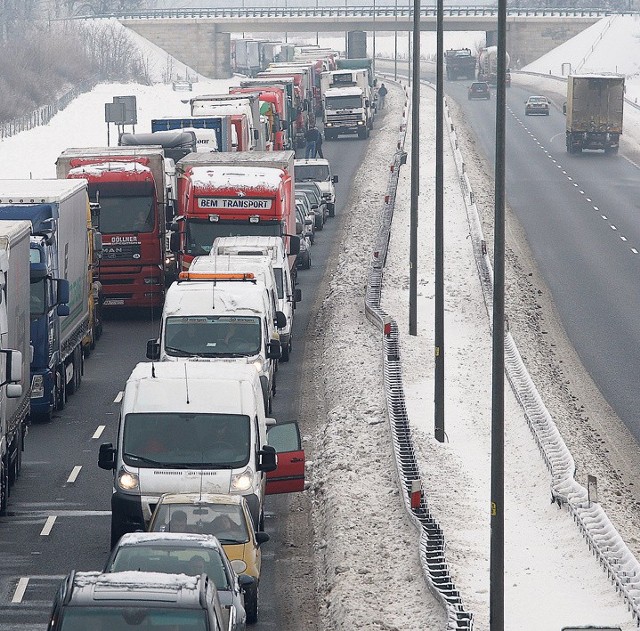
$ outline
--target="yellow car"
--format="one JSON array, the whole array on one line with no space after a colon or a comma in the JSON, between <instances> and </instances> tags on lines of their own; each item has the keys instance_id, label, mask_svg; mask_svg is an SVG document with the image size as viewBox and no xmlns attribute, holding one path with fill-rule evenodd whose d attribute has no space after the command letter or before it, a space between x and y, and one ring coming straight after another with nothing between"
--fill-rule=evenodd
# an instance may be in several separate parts
<instances>
[{"instance_id":1,"label":"yellow car","mask_svg":"<svg viewBox=\"0 0 640 631\"><path fill-rule=\"evenodd\" d=\"M270 539L266 532L256 532L247 502L243 496L207 493L173 493L162 495L152 515L148 528L148 532L185 532L215 535L220 542L237 575L245 574L254 578L254 582L244 588L244 603L248 623L256 623L258 616L258 592L261 564L261 545Z\"/></svg>"}]
</instances>

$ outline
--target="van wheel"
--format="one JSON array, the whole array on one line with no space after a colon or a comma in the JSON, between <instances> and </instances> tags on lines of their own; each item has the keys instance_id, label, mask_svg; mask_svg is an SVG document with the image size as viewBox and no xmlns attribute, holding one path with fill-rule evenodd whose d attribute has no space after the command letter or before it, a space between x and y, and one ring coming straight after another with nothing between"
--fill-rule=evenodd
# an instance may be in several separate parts
<instances>
[{"instance_id":1,"label":"van wheel","mask_svg":"<svg viewBox=\"0 0 640 631\"><path fill-rule=\"evenodd\" d=\"M113 549L116 544L123 535L128 533L129 531L122 523L117 517L112 514L111 523L111 549Z\"/></svg>"},{"instance_id":2,"label":"van wheel","mask_svg":"<svg viewBox=\"0 0 640 631\"><path fill-rule=\"evenodd\" d=\"M244 600L246 615L246 619L247 623L252 624L256 623L258 619L258 584L257 581L247 587L244 592Z\"/></svg>"},{"instance_id":3,"label":"van wheel","mask_svg":"<svg viewBox=\"0 0 640 631\"><path fill-rule=\"evenodd\" d=\"M292 345L291 344L291 340L287 345L282 347L282 354L280 360L280 361L284 362L288 362L291 350Z\"/></svg>"}]
</instances>

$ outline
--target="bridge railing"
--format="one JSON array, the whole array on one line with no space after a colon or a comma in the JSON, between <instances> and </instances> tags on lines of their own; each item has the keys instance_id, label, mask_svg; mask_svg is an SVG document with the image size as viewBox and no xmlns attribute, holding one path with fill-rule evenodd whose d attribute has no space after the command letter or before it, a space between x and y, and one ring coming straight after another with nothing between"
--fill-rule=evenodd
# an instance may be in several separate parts
<instances>
[{"instance_id":1,"label":"bridge railing","mask_svg":"<svg viewBox=\"0 0 640 631\"><path fill-rule=\"evenodd\" d=\"M375 13L375 17L406 17L414 15L411 6L399 6L396 2L392 4L382 4L378 3L366 6L269 7L200 8L160 9L131 12L116 12L94 15L77 15L75 19L90 18L109 18L142 20L147 19L255 18L270 17L277 18L294 17L372 17ZM512 8L507 11L508 17L556 17L587 18L604 17L612 15L639 15L637 11L616 11L608 9L544 8ZM484 6L458 6L443 9L444 17L497 16L497 8ZM435 6L421 7L420 16L425 17L437 17L437 10Z\"/></svg>"}]
</instances>

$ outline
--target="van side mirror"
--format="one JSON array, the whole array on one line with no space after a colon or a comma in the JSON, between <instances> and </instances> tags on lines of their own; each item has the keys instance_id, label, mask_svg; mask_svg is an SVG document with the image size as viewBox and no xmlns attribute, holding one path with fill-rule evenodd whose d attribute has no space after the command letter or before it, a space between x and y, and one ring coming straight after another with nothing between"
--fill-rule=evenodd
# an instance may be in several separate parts
<instances>
[{"instance_id":1,"label":"van side mirror","mask_svg":"<svg viewBox=\"0 0 640 631\"><path fill-rule=\"evenodd\" d=\"M267 533L263 531L256 531L255 534L256 542L259 546L266 542L270 540L270 535Z\"/></svg>"},{"instance_id":2,"label":"van side mirror","mask_svg":"<svg viewBox=\"0 0 640 631\"><path fill-rule=\"evenodd\" d=\"M299 254L300 250L300 238L297 236L290 236L289 251L289 255L295 255Z\"/></svg>"},{"instance_id":3,"label":"van side mirror","mask_svg":"<svg viewBox=\"0 0 640 631\"><path fill-rule=\"evenodd\" d=\"M331 179L332 183L338 183L339 180L337 175L333 175Z\"/></svg>"},{"instance_id":4,"label":"van side mirror","mask_svg":"<svg viewBox=\"0 0 640 631\"><path fill-rule=\"evenodd\" d=\"M267 343L266 348L266 358L276 360L281 359L282 355L282 348L279 340L272 339Z\"/></svg>"},{"instance_id":5,"label":"van side mirror","mask_svg":"<svg viewBox=\"0 0 640 631\"><path fill-rule=\"evenodd\" d=\"M146 357L151 360L160 360L160 345L159 340L155 339L147 340Z\"/></svg>"},{"instance_id":6,"label":"van side mirror","mask_svg":"<svg viewBox=\"0 0 640 631\"><path fill-rule=\"evenodd\" d=\"M114 448L112 443L104 443L100 445L99 451L98 466L103 469L108 470L114 470L116 466L116 449Z\"/></svg>"},{"instance_id":7,"label":"van side mirror","mask_svg":"<svg viewBox=\"0 0 640 631\"><path fill-rule=\"evenodd\" d=\"M170 236L169 243L170 251L174 253L178 253L180 246L180 237L179 232L173 231Z\"/></svg>"},{"instance_id":8,"label":"van side mirror","mask_svg":"<svg viewBox=\"0 0 640 631\"><path fill-rule=\"evenodd\" d=\"M268 472L273 471L277 469L277 455L276 451L274 447L269 445L264 445L262 450L259 451L260 463L257 468L261 471Z\"/></svg>"},{"instance_id":9,"label":"van side mirror","mask_svg":"<svg viewBox=\"0 0 640 631\"><path fill-rule=\"evenodd\" d=\"M281 311L276 311L275 323L276 323L277 328L283 328L285 327L287 323L287 319L285 314Z\"/></svg>"}]
</instances>

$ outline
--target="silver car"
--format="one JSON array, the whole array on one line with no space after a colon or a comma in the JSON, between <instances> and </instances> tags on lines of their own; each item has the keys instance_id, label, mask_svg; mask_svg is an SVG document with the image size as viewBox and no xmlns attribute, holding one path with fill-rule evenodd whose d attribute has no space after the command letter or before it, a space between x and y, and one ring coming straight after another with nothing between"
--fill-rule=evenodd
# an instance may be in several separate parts
<instances>
[{"instance_id":1,"label":"silver car","mask_svg":"<svg viewBox=\"0 0 640 631\"><path fill-rule=\"evenodd\" d=\"M142 533L138 532L123 535L112 550L104 569L105 573L129 571L154 572L193 575L207 574L215 584L223 611L231 624L224 627L236 631L246 631L246 616L243 591L249 583L253 583L255 579L246 575L239 577L235 572L221 544L213 535L182 533L156 532Z\"/></svg>"}]
</instances>

